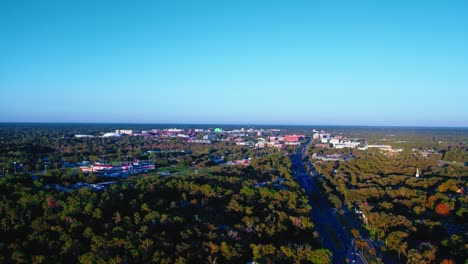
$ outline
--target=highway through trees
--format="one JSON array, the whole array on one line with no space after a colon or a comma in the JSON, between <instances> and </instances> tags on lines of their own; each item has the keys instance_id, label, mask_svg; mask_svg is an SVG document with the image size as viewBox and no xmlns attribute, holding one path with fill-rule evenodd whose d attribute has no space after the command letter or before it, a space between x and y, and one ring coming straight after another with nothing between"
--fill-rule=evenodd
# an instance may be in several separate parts
<instances>
[{"instance_id":1,"label":"highway through trees","mask_svg":"<svg viewBox=\"0 0 468 264\"><path fill-rule=\"evenodd\" d=\"M308 197L309 203L312 207L311 220L312 220L319 235L322 246L330 250L333 254L333 263L345 263L347 258L352 263L367 263L366 261L354 245L354 241L347 230L341 224L338 218L334 213L334 209L330 206L325 197L326 197L316 185L312 179L311 175L307 171L303 163L303 159L308 146L311 143L309 139L298 151L296 154L291 157L294 174L297 181L305 191Z\"/></svg>"}]
</instances>

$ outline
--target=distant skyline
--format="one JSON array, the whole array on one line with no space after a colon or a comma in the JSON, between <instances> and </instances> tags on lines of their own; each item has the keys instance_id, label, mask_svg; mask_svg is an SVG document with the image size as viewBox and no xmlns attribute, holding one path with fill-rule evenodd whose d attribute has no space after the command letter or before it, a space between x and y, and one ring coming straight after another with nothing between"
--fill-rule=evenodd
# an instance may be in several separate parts
<instances>
[{"instance_id":1,"label":"distant skyline","mask_svg":"<svg viewBox=\"0 0 468 264\"><path fill-rule=\"evenodd\" d=\"M468 127L468 1L176 1L19 1L7 0L0 3L0 122L168 123L181 124L263 124Z\"/></svg>"}]
</instances>

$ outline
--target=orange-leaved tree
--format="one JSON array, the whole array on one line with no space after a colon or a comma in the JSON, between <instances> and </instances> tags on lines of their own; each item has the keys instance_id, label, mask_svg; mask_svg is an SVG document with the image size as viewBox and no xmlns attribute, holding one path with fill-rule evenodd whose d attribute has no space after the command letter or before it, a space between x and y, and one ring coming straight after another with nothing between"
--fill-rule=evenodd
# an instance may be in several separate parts
<instances>
[{"instance_id":1,"label":"orange-leaved tree","mask_svg":"<svg viewBox=\"0 0 468 264\"><path fill-rule=\"evenodd\" d=\"M450 213L450 208L444 203L442 202L438 204L437 205L435 208L435 212L440 215L444 216L448 216Z\"/></svg>"}]
</instances>

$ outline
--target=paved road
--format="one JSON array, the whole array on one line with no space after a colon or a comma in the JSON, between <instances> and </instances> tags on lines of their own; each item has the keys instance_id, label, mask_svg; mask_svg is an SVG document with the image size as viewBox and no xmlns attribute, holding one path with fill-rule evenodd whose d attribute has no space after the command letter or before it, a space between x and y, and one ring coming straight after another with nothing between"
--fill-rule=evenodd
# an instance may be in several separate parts
<instances>
[{"instance_id":1,"label":"paved road","mask_svg":"<svg viewBox=\"0 0 468 264\"><path fill-rule=\"evenodd\" d=\"M338 219L334 214L334 210L330 206L319 188L315 184L311 177L307 172L302 161L310 141L302 146L296 154L291 157L294 174L297 181L306 192L309 202L312 207L311 219L313 222L318 233L319 233L322 245L333 253L333 263L345 263L345 258L349 259L353 263L367 263L354 246L354 242L347 231L340 223Z\"/></svg>"}]
</instances>

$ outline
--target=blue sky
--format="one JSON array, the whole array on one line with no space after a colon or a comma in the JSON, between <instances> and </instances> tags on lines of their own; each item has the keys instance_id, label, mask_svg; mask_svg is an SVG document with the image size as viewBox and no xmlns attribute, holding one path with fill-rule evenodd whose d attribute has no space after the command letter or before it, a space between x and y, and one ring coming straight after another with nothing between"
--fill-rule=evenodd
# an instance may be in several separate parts
<instances>
[{"instance_id":1,"label":"blue sky","mask_svg":"<svg viewBox=\"0 0 468 264\"><path fill-rule=\"evenodd\" d=\"M81 122L208 123L363 125L442 126L468 126L468 1L176 1L18 1L2 0L0 6L0 121Z\"/></svg>"}]
</instances>

